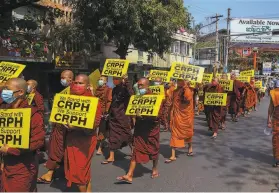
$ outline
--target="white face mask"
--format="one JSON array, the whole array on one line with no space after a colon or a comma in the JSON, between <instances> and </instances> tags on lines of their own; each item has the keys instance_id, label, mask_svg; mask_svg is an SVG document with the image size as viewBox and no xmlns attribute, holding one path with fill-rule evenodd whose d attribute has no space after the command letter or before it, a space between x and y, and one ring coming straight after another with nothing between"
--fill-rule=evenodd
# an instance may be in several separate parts
<instances>
[{"instance_id":1,"label":"white face mask","mask_svg":"<svg viewBox=\"0 0 279 193\"><path fill-rule=\"evenodd\" d=\"M32 87L29 85L28 84L27 93L31 93L32 91Z\"/></svg>"}]
</instances>

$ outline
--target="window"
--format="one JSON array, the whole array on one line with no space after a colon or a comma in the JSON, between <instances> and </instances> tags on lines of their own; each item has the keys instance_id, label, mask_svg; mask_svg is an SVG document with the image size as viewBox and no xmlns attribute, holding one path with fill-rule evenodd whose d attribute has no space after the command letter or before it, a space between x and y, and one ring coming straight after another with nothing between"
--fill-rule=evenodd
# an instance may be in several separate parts
<instances>
[{"instance_id":1,"label":"window","mask_svg":"<svg viewBox=\"0 0 279 193\"><path fill-rule=\"evenodd\" d=\"M186 56L186 49L187 43L185 42L180 42L180 53L182 56Z\"/></svg>"},{"instance_id":2,"label":"window","mask_svg":"<svg viewBox=\"0 0 279 193\"><path fill-rule=\"evenodd\" d=\"M191 45L189 44L187 44L187 56L191 55L190 54Z\"/></svg>"},{"instance_id":3,"label":"window","mask_svg":"<svg viewBox=\"0 0 279 193\"><path fill-rule=\"evenodd\" d=\"M171 52L174 53L180 53L180 42L179 41L175 41L172 46L172 48Z\"/></svg>"}]
</instances>

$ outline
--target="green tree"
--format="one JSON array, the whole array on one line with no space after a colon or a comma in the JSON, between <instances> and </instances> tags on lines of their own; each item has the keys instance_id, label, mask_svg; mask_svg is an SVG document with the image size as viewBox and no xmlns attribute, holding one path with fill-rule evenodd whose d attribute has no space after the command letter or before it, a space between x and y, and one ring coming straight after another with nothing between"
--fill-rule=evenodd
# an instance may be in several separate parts
<instances>
[{"instance_id":1,"label":"green tree","mask_svg":"<svg viewBox=\"0 0 279 193\"><path fill-rule=\"evenodd\" d=\"M186 8L183 7L183 0L112 0L108 1L102 0L69 0L75 11L75 18L80 22L80 26L86 38L96 42L113 42L117 48L115 51L122 59L126 58L128 51L129 45L133 45L138 49L143 51L154 52L162 54L168 50L172 42L172 36L180 27L189 28L190 21L189 15Z\"/></svg>"}]
</instances>

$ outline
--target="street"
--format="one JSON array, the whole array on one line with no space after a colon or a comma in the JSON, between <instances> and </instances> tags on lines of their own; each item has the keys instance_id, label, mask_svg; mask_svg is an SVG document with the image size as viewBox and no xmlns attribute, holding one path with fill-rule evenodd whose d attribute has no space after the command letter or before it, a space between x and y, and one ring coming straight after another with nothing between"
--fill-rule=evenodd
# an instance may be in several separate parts
<instances>
[{"instance_id":1,"label":"street","mask_svg":"<svg viewBox=\"0 0 279 193\"><path fill-rule=\"evenodd\" d=\"M271 166L273 162L271 136L264 135L264 129L266 125L267 110L270 98L266 97L256 112L252 112L247 118L241 118L238 123L232 123L229 118L226 131L220 131L218 138L214 141L210 138L210 134L207 130L205 119L203 114L195 118L195 135L193 140L195 157L186 157L186 149L182 149L178 154L178 159L174 162L168 165L164 163L165 159L169 157L171 152L169 145L168 146L170 133L161 133L161 139L159 169L160 177L156 179L150 179L152 163L137 166L132 185L121 184L117 184L116 177L124 175L129 166L128 147L116 153L116 160L113 165L101 165L101 161L105 158L102 156L94 156L92 163L92 188L93 192L104 192L108 191L123 192L157 191L171 192L174 191L217 192L239 191L252 192L264 192L277 191L277 183L279 183L279 170ZM56 180L50 185L38 185L38 191L52 192L69 191L78 191L74 188L66 189L66 180ZM47 170L41 164L39 172L39 176Z\"/></svg>"}]
</instances>

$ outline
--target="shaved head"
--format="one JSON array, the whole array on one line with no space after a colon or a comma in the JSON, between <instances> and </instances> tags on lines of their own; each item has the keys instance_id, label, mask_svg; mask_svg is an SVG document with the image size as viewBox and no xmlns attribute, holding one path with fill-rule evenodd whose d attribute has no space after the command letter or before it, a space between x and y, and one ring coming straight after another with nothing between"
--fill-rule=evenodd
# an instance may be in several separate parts
<instances>
[{"instance_id":1,"label":"shaved head","mask_svg":"<svg viewBox=\"0 0 279 193\"><path fill-rule=\"evenodd\" d=\"M16 89L22 89L25 93L27 90L28 85L27 85L26 81L20 78L11 78L13 79L9 79L6 83L5 86L12 86Z\"/></svg>"},{"instance_id":2,"label":"shaved head","mask_svg":"<svg viewBox=\"0 0 279 193\"><path fill-rule=\"evenodd\" d=\"M66 76L72 79L74 78L74 73L70 70L66 70L62 72L61 75L62 76Z\"/></svg>"},{"instance_id":3,"label":"shaved head","mask_svg":"<svg viewBox=\"0 0 279 193\"><path fill-rule=\"evenodd\" d=\"M38 84L36 80L28 80L27 83L29 85L33 88L37 88Z\"/></svg>"},{"instance_id":4,"label":"shaved head","mask_svg":"<svg viewBox=\"0 0 279 193\"><path fill-rule=\"evenodd\" d=\"M78 80L82 80L85 84L89 85L89 77L87 75L83 74L79 74L75 79L75 81Z\"/></svg>"},{"instance_id":5,"label":"shaved head","mask_svg":"<svg viewBox=\"0 0 279 193\"><path fill-rule=\"evenodd\" d=\"M74 79L74 74L73 72L69 70L66 70L62 72L61 75L61 81L64 83L61 85L65 86L69 86L72 82Z\"/></svg>"},{"instance_id":6,"label":"shaved head","mask_svg":"<svg viewBox=\"0 0 279 193\"><path fill-rule=\"evenodd\" d=\"M138 82L139 85L140 83L147 86L148 88L150 84L150 81L146 78L140 78Z\"/></svg>"},{"instance_id":7,"label":"shaved head","mask_svg":"<svg viewBox=\"0 0 279 193\"><path fill-rule=\"evenodd\" d=\"M156 79L155 77L155 82L162 82L162 78L158 77Z\"/></svg>"}]
</instances>

